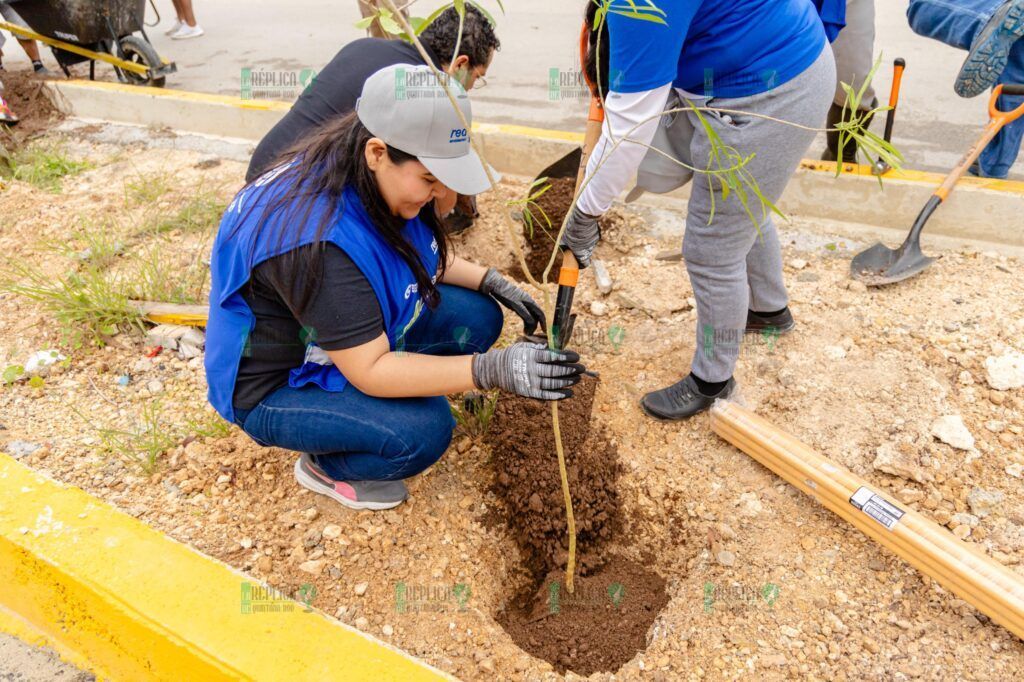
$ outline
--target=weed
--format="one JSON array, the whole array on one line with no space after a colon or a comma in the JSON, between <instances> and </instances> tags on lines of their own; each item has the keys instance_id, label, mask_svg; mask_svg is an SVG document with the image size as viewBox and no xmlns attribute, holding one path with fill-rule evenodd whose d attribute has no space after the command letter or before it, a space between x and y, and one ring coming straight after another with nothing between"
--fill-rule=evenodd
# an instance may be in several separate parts
<instances>
[{"instance_id":1,"label":"weed","mask_svg":"<svg viewBox=\"0 0 1024 682\"><path fill-rule=\"evenodd\" d=\"M57 250L70 259L89 263L99 270L108 269L124 253L125 247L122 241L116 237L117 226L110 222L105 222L99 225L92 225L83 221L80 227L72 232L71 238L58 243L54 241L44 242L43 248Z\"/></svg>"},{"instance_id":2,"label":"weed","mask_svg":"<svg viewBox=\"0 0 1024 682\"><path fill-rule=\"evenodd\" d=\"M88 162L75 160L68 156L62 148L53 144L35 144L17 151L8 159L4 173L14 179L28 183L40 189L53 193L59 193L61 189L61 181L65 176L74 175L92 167Z\"/></svg>"},{"instance_id":3,"label":"weed","mask_svg":"<svg viewBox=\"0 0 1024 682\"><path fill-rule=\"evenodd\" d=\"M160 404L158 400L144 405L138 420L129 429L99 428L99 434L104 452L116 455L129 464L138 465L147 474L153 474L157 469L159 456L180 442L180 438L170 429L160 423Z\"/></svg>"},{"instance_id":4,"label":"weed","mask_svg":"<svg viewBox=\"0 0 1024 682\"><path fill-rule=\"evenodd\" d=\"M140 173L132 180L125 180L124 185L125 201L126 205L153 205L169 191L171 183L169 175L165 173L145 175Z\"/></svg>"},{"instance_id":5,"label":"weed","mask_svg":"<svg viewBox=\"0 0 1024 682\"><path fill-rule=\"evenodd\" d=\"M186 304L196 304L201 302L209 271L204 264L194 261L182 267L168 259L158 247L152 247L143 255L134 257L131 273L125 279L125 293L130 298L151 301Z\"/></svg>"},{"instance_id":6,"label":"weed","mask_svg":"<svg viewBox=\"0 0 1024 682\"><path fill-rule=\"evenodd\" d=\"M56 277L23 263L11 262L8 267L11 275L0 283L0 289L17 294L39 303L45 311L54 316L61 328L65 343L80 348L86 341L102 347L106 338L115 334L123 327L134 326L141 328L142 317L124 293L117 278L110 276L91 263L86 263L77 271Z\"/></svg>"},{"instance_id":7,"label":"weed","mask_svg":"<svg viewBox=\"0 0 1024 682\"><path fill-rule=\"evenodd\" d=\"M553 244L554 240L550 233L551 221L541 206L537 203L537 199L550 190L552 186L546 177L535 179L527 193L527 198L507 201L507 206L522 206L521 212L523 221L530 239L533 239L535 223L549 236ZM540 219L533 212L538 211Z\"/></svg>"},{"instance_id":8,"label":"weed","mask_svg":"<svg viewBox=\"0 0 1024 682\"><path fill-rule=\"evenodd\" d=\"M482 438L487 432L494 414L498 398L498 392L483 393L469 392L463 395L462 403L450 404L451 413L462 433L475 440Z\"/></svg>"},{"instance_id":9,"label":"weed","mask_svg":"<svg viewBox=\"0 0 1024 682\"><path fill-rule=\"evenodd\" d=\"M206 414L204 417L196 419L188 419L186 426L190 434L198 438L222 438L227 436L230 432L231 425L215 414Z\"/></svg>"},{"instance_id":10,"label":"weed","mask_svg":"<svg viewBox=\"0 0 1024 682\"><path fill-rule=\"evenodd\" d=\"M184 203L174 212L156 211L143 217L140 233L161 234L178 231L188 234L193 233L213 234L228 204L214 191L203 191Z\"/></svg>"}]
</instances>

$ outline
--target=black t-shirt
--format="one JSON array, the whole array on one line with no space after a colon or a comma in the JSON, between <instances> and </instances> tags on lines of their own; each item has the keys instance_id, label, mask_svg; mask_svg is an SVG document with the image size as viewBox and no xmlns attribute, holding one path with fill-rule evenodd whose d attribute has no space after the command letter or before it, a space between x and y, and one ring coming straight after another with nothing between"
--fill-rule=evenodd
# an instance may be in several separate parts
<instances>
[{"instance_id":1,"label":"black t-shirt","mask_svg":"<svg viewBox=\"0 0 1024 682\"><path fill-rule=\"evenodd\" d=\"M324 350L340 350L357 346L375 339L385 331L378 300L370 283L348 255L340 248L330 242L322 242L321 267L317 277L318 282L301 315L293 313L301 302L304 287L312 274L304 265L306 261L300 250L293 250L259 264L240 293L257 319L240 363L233 396L235 409L251 409L272 391L287 384L289 371L303 365L307 342L314 341ZM272 275L276 267L287 273L285 289L275 286Z\"/></svg>"},{"instance_id":2,"label":"black t-shirt","mask_svg":"<svg viewBox=\"0 0 1024 682\"><path fill-rule=\"evenodd\" d=\"M424 61L414 46L402 40L363 38L348 44L316 75L312 83L302 94L287 113L260 142L252 156L245 180L250 182L269 169L278 156L331 118L353 112L367 78L380 69L397 64L424 65ZM437 58L426 46L425 49L435 65L441 66Z\"/></svg>"}]
</instances>

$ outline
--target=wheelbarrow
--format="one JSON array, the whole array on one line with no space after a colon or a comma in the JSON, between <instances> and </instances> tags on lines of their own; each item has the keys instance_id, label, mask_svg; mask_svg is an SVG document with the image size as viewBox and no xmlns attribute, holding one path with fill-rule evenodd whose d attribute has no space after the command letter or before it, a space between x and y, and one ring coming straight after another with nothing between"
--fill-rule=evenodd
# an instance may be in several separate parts
<instances>
[{"instance_id":1,"label":"wheelbarrow","mask_svg":"<svg viewBox=\"0 0 1024 682\"><path fill-rule=\"evenodd\" d=\"M164 86L166 75L177 71L176 65L161 58L149 41L144 29L145 0L66 0L59 2L48 0L8 0L30 29L0 21L0 28L10 32L19 38L36 40L49 46L58 64L66 75L70 77L69 66L87 61L90 63L90 79L95 80L95 63L99 61L111 64L121 82L137 85Z\"/></svg>"}]
</instances>

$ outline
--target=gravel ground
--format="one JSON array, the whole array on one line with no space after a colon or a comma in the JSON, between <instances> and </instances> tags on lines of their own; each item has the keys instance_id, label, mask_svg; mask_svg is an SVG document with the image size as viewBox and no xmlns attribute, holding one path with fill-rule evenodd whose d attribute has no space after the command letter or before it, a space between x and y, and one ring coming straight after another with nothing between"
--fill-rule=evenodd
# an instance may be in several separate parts
<instances>
[{"instance_id":1,"label":"gravel ground","mask_svg":"<svg viewBox=\"0 0 1024 682\"><path fill-rule=\"evenodd\" d=\"M618 214L599 249L616 285L603 297L586 275L577 295L578 320L573 344L602 376L594 408L620 453L623 526L611 551L646 563L668 581L669 602L651 630L649 646L615 674L615 679L1014 679L1024 667L1024 644L989 619L885 551L710 432L706 417L669 425L645 419L635 403L644 392L672 383L686 372L693 349L695 313L684 265L654 259L678 240L648 237L639 216ZM353 513L297 487L292 477L293 453L258 447L236 429L217 429L207 406L201 362L168 351L146 358L148 344L139 332L120 332L103 347L63 345L59 325L37 303L0 292L0 369L24 362L33 351L55 348L68 357L34 386L24 379L0 388L0 446L34 468L81 487L188 544L464 679L562 679L549 665L520 651L493 618L527 578L507 523L481 523L501 512L491 487L494 470L487 445L459 435L443 461L410 483L411 501L392 511ZM861 245L804 237L809 225L796 219L785 228L787 275L799 328L784 338L752 337L736 371L745 404L1020 573L1024 555L1024 390L993 388L1024 343L1020 261L974 250L946 251L926 273L895 287L868 291L847 279L848 258ZM4 193L0 254L57 275L75 266L79 244L73 234L83 221L108 222L108 231L124 239L126 254L154 249L175 269L195 263L211 234L182 230L141 237L133 226L147 205L178 206L200 182L227 197L241 184L244 165L193 152L107 146L82 138L65 141L69 153L90 159L94 167L64 181L61 193L51 195L15 180ZM512 267L512 241L499 218L503 200L520 196L526 184L509 179L498 194L481 199L481 223L456 241L458 253L505 269ZM101 429L143 425L146 408L172 440L147 473L138 460L105 451ZM167 177L167 191L134 203L125 180ZM509 318L504 340L514 337L517 321Z\"/></svg>"}]
</instances>

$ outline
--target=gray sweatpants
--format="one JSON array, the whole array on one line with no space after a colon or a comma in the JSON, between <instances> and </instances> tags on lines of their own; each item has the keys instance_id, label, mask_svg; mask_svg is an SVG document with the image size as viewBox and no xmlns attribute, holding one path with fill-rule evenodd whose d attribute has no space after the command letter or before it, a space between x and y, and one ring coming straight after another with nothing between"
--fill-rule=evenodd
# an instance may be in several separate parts
<instances>
[{"instance_id":1,"label":"gray sweatpants","mask_svg":"<svg viewBox=\"0 0 1024 682\"><path fill-rule=\"evenodd\" d=\"M842 106L848 97L840 84L844 82L851 85L855 92L859 89L870 72L874 62L875 16L875 0L847 0L846 26L842 29L832 45L835 58L837 79L833 103ZM861 100L862 108L869 108L875 99L875 92L870 82Z\"/></svg>"},{"instance_id":2,"label":"gray sweatpants","mask_svg":"<svg viewBox=\"0 0 1024 682\"><path fill-rule=\"evenodd\" d=\"M748 205L758 223L754 224L734 191L725 200L719 182L712 183L704 172L693 177L682 250L697 304L697 343L691 370L704 381L724 381L732 376L742 340L748 309L765 312L781 309L788 304L788 294L783 280L781 247L772 216L762 214L758 198L748 191ZM752 174L765 197L774 203L778 201L816 133L746 114L704 114L725 145L733 147L744 157L753 155L746 169ZM832 50L826 46L817 60L800 75L767 92L743 98L709 100L711 106L766 115L805 126L822 127L833 96L836 75ZM710 150L709 139L695 112L687 112L671 125L681 128L674 135L690 134L690 157L682 161L706 168ZM714 195L713 220L711 191Z\"/></svg>"}]
</instances>

